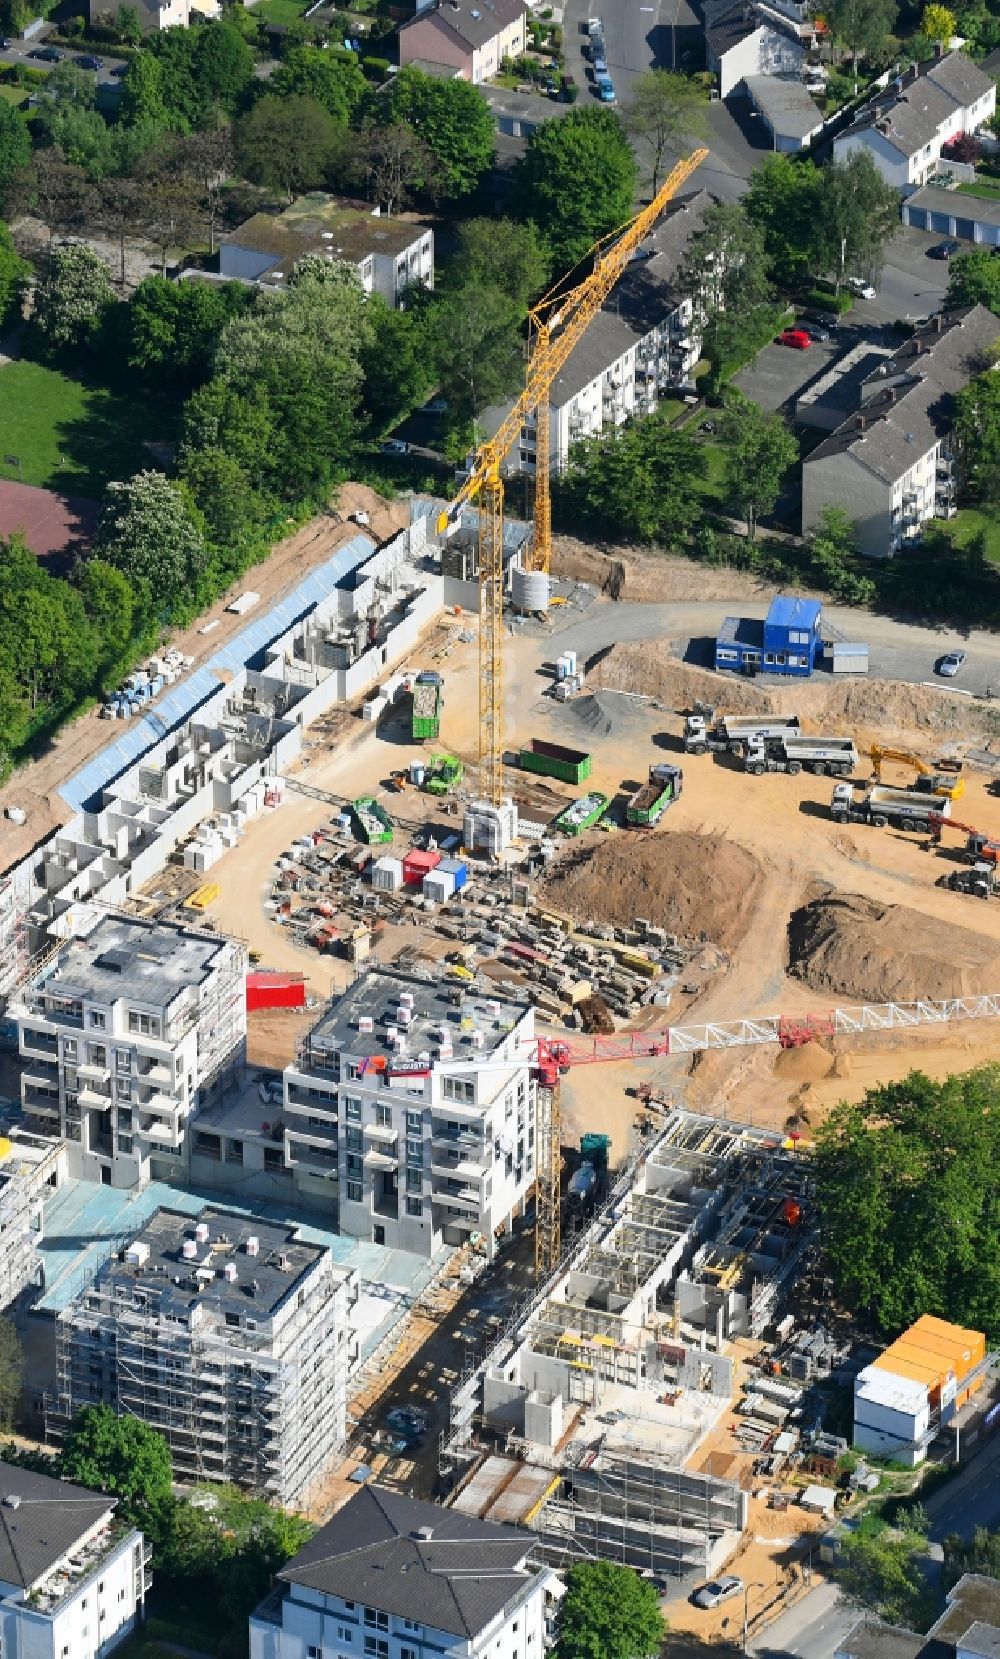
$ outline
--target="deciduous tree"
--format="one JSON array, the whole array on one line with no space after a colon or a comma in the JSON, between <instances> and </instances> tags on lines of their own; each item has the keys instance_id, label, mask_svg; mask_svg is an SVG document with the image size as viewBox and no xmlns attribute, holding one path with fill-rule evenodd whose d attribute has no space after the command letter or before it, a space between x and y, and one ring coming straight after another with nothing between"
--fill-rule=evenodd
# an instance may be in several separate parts
<instances>
[{"instance_id":1,"label":"deciduous tree","mask_svg":"<svg viewBox=\"0 0 1000 1659\"><path fill-rule=\"evenodd\" d=\"M653 68L639 76L632 84L629 103L623 118L625 129L639 155L644 173L650 180L654 197L665 174L667 158L701 137L706 131L705 98L701 88L685 75Z\"/></svg>"},{"instance_id":2,"label":"deciduous tree","mask_svg":"<svg viewBox=\"0 0 1000 1659\"><path fill-rule=\"evenodd\" d=\"M475 190L492 164L496 131L492 112L480 89L461 79L444 80L424 73L413 66L405 66L393 80L378 104L377 119L386 126L404 122L418 134L434 159L433 190L451 202L463 199Z\"/></svg>"},{"instance_id":3,"label":"deciduous tree","mask_svg":"<svg viewBox=\"0 0 1000 1659\"><path fill-rule=\"evenodd\" d=\"M943 4L932 3L925 6L921 18L921 31L928 39L946 46L957 33L957 23L955 13Z\"/></svg>"},{"instance_id":4,"label":"deciduous tree","mask_svg":"<svg viewBox=\"0 0 1000 1659\"><path fill-rule=\"evenodd\" d=\"M673 429L668 415L659 413L634 419L573 446L558 491L558 517L565 522L588 527L598 534L676 547L683 545L699 517L702 501L698 486L705 473L705 449L687 432Z\"/></svg>"},{"instance_id":5,"label":"deciduous tree","mask_svg":"<svg viewBox=\"0 0 1000 1659\"><path fill-rule=\"evenodd\" d=\"M856 74L859 58L866 53L878 50L893 30L897 13L896 0L830 0L824 7L824 14L835 39L851 53L853 68Z\"/></svg>"},{"instance_id":6,"label":"deciduous tree","mask_svg":"<svg viewBox=\"0 0 1000 1659\"><path fill-rule=\"evenodd\" d=\"M771 335L776 319L764 235L739 203L713 205L705 215L702 228L692 239L680 274L680 286L691 297L702 334L702 352L711 365L711 388L718 393L728 366L732 369Z\"/></svg>"},{"instance_id":7,"label":"deciduous tree","mask_svg":"<svg viewBox=\"0 0 1000 1659\"><path fill-rule=\"evenodd\" d=\"M636 182L636 163L616 113L611 110L592 107L572 110L562 118L541 123L529 137L526 151L515 167L512 203L518 217L533 223L552 250L554 275L568 270L585 257L593 244L632 216Z\"/></svg>"},{"instance_id":8,"label":"deciduous tree","mask_svg":"<svg viewBox=\"0 0 1000 1659\"><path fill-rule=\"evenodd\" d=\"M161 1434L140 1420L126 1416L120 1417L106 1405L82 1407L70 1423L57 1462L58 1472L63 1478L116 1497L127 1511L169 1496L171 1484L171 1458L167 1442Z\"/></svg>"},{"instance_id":9,"label":"deciduous tree","mask_svg":"<svg viewBox=\"0 0 1000 1659\"><path fill-rule=\"evenodd\" d=\"M93 550L95 555L123 573L152 608L168 611L194 598L207 556L203 533L183 490L160 473L149 469L126 481L109 483Z\"/></svg>"},{"instance_id":10,"label":"deciduous tree","mask_svg":"<svg viewBox=\"0 0 1000 1659\"><path fill-rule=\"evenodd\" d=\"M856 275L874 281L882 271L885 244L901 231L898 190L883 179L866 149L855 150L846 163L832 163L822 169L818 214L819 235L817 253L821 269L834 278L838 289L847 276Z\"/></svg>"},{"instance_id":11,"label":"deciduous tree","mask_svg":"<svg viewBox=\"0 0 1000 1659\"><path fill-rule=\"evenodd\" d=\"M758 519L774 510L785 477L799 456L796 442L786 423L778 414L766 413L756 404L736 394L732 398L720 425L720 436L726 448L726 483L730 499L747 522L749 540L755 540Z\"/></svg>"},{"instance_id":12,"label":"deciduous tree","mask_svg":"<svg viewBox=\"0 0 1000 1659\"><path fill-rule=\"evenodd\" d=\"M774 279L783 289L792 290L815 269L820 241L820 200L823 175L810 158L775 154L766 157L753 171L742 205L750 221L762 232Z\"/></svg>"},{"instance_id":13,"label":"deciduous tree","mask_svg":"<svg viewBox=\"0 0 1000 1659\"><path fill-rule=\"evenodd\" d=\"M23 285L29 274L29 266L17 254L11 234L6 224L0 223L0 329L12 318L16 302L20 299Z\"/></svg>"},{"instance_id":14,"label":"deciduous tree","mask_svg":"<svg viewBox=\"0 0 1000 1659\"><path fill-rule=\"evenodd\" d=\"M340 126L346 126L359 108L366 94L368 84L357 62L346 62L319 48L308 46L299 46L289 50L267 83L268 91L276 97L307 96L324 107Z\"/></svg>"},{"instance_id":15,"label":"deciduous tree","mask_svg":"<svg viewBox=\"0 0 1000 1659\"><path fill-rule=\"evenodd\" d=\"M990 369L974 378L956 395L953 431L964 486L976 500L992 506L1000 504L1000 371Z\"/></svg>"},{"instance_id":16,"label":"deciduous tree","mask_svg":"<svg viewBox=\"0 0 1000 1659\"><path fill-rule=\"evenodd\" d=\"M28 165L31 157L31 145L28 129L23 119L12 105L0 100L0 200L5 199L8 191L17 174Z\"/></svg>"},{"instance_id":17,"label":"deciduous tree","mask_svg":"<svg viewBox=\"0 0 1000 1659\"><path fill-rule=\"evenodd\" d=\"M3 1318L0 1322L0 1429L9 1433L13 1427L21 1391L24 1365L24 1355L15 1327L9 1319Z\"/></svg>"},{"instance_id":18,"label":"deciduous tree","mask_svg":"<svg viewBox=\"0 0 1000 1659\"><path fill-rule=\"evenodd\" d=\"M390 214L406 207L418 189L434 193L436 174L435 158L423 138L404 121L383 125L369 121L352 137L348 151L348 170L369 192L374 202Z\"/></svg>"},{"instance_id":19,"label":"deciduous tree","mask_svg":"<svg viewBox=\"0 0 1000 1659\"><path fill-rule=\"evenodd\" d=\"M448 426L464 428L489 405L503 400L514 392L523 374L523 348L519 332L519 315L508 296L494 286L469 286L441 296L429 319L430 340L439 383L449 403Z\"/></svg>"},{"instance_id":20,"label":"deciduous tree","mask_svg":"<svg viewBox=\"0 0 1000 1659\"><path fill-rule=\"evenodd\" d=\"M47 271L35 288L33 317L35 325L48 346L55 349L77 348L86 344L101 324L109 307L117 302L106 263L85 244L77 243L55 248L51 254Z\"/></svg>"},{"instance_id":21,"label":"deciduous tree","mask_svg":"<svg viewBox=\"0 0 1000 1659\"><path fill-rule=\"evenodd\" d=\"M857 1529L843 1534L840 1541L840 1583L846 1596L885 1621L913 1630L926 1621L934 1602L922 1569L927 1537L927 1517L918 1506L902 1512L893 1527L879 1517L865 1517Z\"/></svg>"},{"instance_id":22,"label":"deciduous tree","mask_svg":"<svg viewBox=\"0 0 1000 1659\"><path fill-rule=\"evenodd\" d=\"M977 248L958 255L950 261L948 286L944 309L955 309L977 304L982 304L1000 316L1000 258L994 258L990 249Z\"/></svg>"},{"instance_id":23,"label":"deciduous tree","mask_svg":"<svg viewBox=\"0 0 1000 1659\"><path fill-rule=\"evenodd\" d=\"M548 279L548 256L533 222L523 223L504 217L498 219L479 217L466 220L459 226L456 251L451 266L451 278L456 288L471 285L492 285L505 293L519 310L526 311L529 303L540 295Z\"/></svg>"},{"instance_id":24,"label":"deciduous tree","mask_svg":"<svg viewBox=\"0 0 1000 1659\"><path fill-rule=\"evenodd\" d=\"M244 175L251 181L282 190L290 203L296 194L322 185L338 150L338 126L328 111L311 97L295 96L284 98L264 96L237 125L235 133L236 156Z\"/></svg>"},{"instance_id":25,"label":"deciduous tree","mask_svg":"<svg viewBox=\"0 0 1000 1659\"><path fill-rule=\"evenodd\" d=\"M641 1579L632 1569L606 1562L573 1565L567 1575L567 1591L560 1605L556 1651L557 1659L650 1659L659 1652L667 1629L655 1587Z\"/></svg>"}]
</instances>

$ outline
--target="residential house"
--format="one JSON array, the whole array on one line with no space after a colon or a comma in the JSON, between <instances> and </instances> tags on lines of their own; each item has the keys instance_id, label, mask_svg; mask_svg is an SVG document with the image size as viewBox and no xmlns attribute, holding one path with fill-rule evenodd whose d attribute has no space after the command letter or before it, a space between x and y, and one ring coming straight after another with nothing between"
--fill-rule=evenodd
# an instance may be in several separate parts
<instances>
[{"instance_id":1,"label":"residential house","mask_svg":"<svg viewBox=\"0 0 1000 1659\"><path fill-rule=\"evenodd\" d=\"M719 93L723 99L746 92L748 78L764 76L798 76L804 65L811 32L807 7L796 0L775 0L766 4L761 0L707 0L704 9L706 60L708 70L717 76Z\"/></svg>"},{"instance_id":2,"label":"residential house","mask_svg":"<svg viewBox=\"0 0 1000 1659\"><path fill-rule=\"evenodd\" d=\"M116 1499L0 1461L0 1645L5 1659L104 1659L132 1634L142 1620L145 1598L151 1584L149 1547L139 1530L115 1520Z\"/></svg>"},{"instance_id":3,"label":"residential house","mask_svg":"<svg viewBox=\"0 0 1000 1659\"><path fill-rule=\"evenodd\" d=\"M220 17L222 10L220 0L133 0L143 34L150 34L171 27L189 27L193 19L214 18ZM93 23L107 17L110 9L104 0L88 0L89 21Z\"/></svg>"},{"instance_id":4,"label":"residential house","mask_svg":"<svg viewBox=\"0 0 1000 1659\"><path fill-rule=\"evenodd\" d=\"M951 433L955 395L986 365L989 353L1000 335L1000 320L983 306L937 315L876 368L861 384L858 409L808 456L803 464L802 529L804 536L818 525L824 506L847 507L856 524L861 552L872 557L891 557L919 536L924 522L954 513L955 486Z\"/></svg>"},{"instance_id":5,"label":"residential house","mask_svg":"<svg viewBox=\"0 0 1000 1659\"><path fill-rule=\"evenodd\" d=\"M552 385L550 400L550 450L552 471L564 469L572 444L626 421L630 416L654 412L661 391L687 385L700 355L701 339L691 299L681 292L678 278L691 239L702 227L713 197L704 189L675 201L633 258L603 309L593 320ZM532 417L525 428L509 469L530 475L534 472L536 428ZM488 411L483 419L486 430L496 430L510 405Z\"/></svg>"},{"instance_id":6,"label":"residential house","mask_svg":"<svg viewBox=\"0 0 1000 1659\"><path fill-rule=\"evenodd\" d=\"M162 1173L180 1174L188 1117L220 1091L243 1057L246 1029L245 987L246 951L241 944L193 929L106 913L85 937L65 943L13 997L8 1013L18 1024L22 1103L29 1127L65 1139L69 1175L123 1188L148 1183L157 1159Z\"/></svg>"},{"instance_id":7,"label":"residential house","mask_svg":"<svg viewBox=\"0 0 1000 1659\"><path fill-rule=\"evenodd\" d=\"M329 1248L302 1240L294 1227L206 1206L196 1217L161 1207L131 1242L110 1259L56 1320L56 1389L45 1397L46 1433L59 1436L82 1406L99 1401L124 1416L138 1417L163 1434L170 1446L175 1474L182 1480L231 1482L293 1506L345 1443L348 1370L354 1355L348 1315L357 1298L356 1274L334 1267Z\"/></svg>"},{"instance_id":8,"label":"residential house","mask_svg":"<svg viewBox=\"0 0 1000 1659\"><path fill-rule=\"evenodd\" d=\"M520 0L440 0L437 5L423 8L399 29L399 60L401 67L419 62L449 68L474 85L490 80L499 72L504 59L514 59L524 54L526 47L527 6Z\"/></svg>"},{"instance_id":9,"label":"residential house","mask_svg":"<svg viewBox=\"0 0 1000 1659\"><path fill-rule=\"evenodd\" d=\"M835 1659L996 1659L1000 1651L1000 1581L981 1574L965 1574L947 1594L947 1607L925 1636L868 1616L861 1618L837 1644Z\"/></svg>"},{"instance_id":10,"label":"residential house","mask_svg":"<svg viewBox=\"0 0 1000 1659\"><path fill-rule=\"evenodd\" d=\"M366 293L378 293L393 308L401 307L411 287L434 288L434 242L431 228L384 215L379 210L347 204L319 192L303 196L278 216L260 212L220 240L220 278L276 287L285 282L298 260L312 253L353 266Z\"/></svg>"},{"instance_id":11,"label":"residential house","mask_svg":"<svg viewBox=\"0 0 1000 1659\"><path fill-rule=\"evenodd\" d=\"M329 1005L305 1041L299 1059L284 1073L284 1157L297 1177L334 1181L341 1233L430 1258L445 1244L461 1243L477 1232L492 1253L495 1238L524 1208L535 1181L535 1084L532 1071L534 1017L531 1005L468 994L457 1000L446 985L388 968L372 968Z\"/></svg>"},{"instance_id":12,"label":"residential house","mask_svg":"<svg viewBox=\"0 0 1000 1659\"><path fill-rule=\"evenodd\" d=\"M250 1659L411 1659L444 1654L461 1659L542 1659L550 1645L553 1608L563 1589L553 1570L530 1563L537 1537L519 1528L480 1520L374 1485L365 1486L278 1572L278 1586L250 1618Z\"/></svg>"},{"instance_id":13,"label":"residential house","mask_svg":"<svg viewBox=\"0 0 1000 1659\"><path fill-rule=\"evenodd\" d=\"M962 133L974 133L996 112L995 81L960 51L953 51L909 68L861 107L850 126L836 137L833 148L834 160L842 163L861 148L868 152L883 178L906 194L913 188L924 185L940 168L942 146Z\"/></svg>"}]
</instances>

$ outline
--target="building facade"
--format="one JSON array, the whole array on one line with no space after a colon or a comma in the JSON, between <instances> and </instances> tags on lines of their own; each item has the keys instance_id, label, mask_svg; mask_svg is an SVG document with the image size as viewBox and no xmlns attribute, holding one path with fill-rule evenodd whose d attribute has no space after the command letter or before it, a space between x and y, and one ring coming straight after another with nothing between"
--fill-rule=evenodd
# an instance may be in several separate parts
<instances>
[{"instance_id":1,"label":"building facade","mask_svg":"<svg viewBox=\"0 0 1000 1659\"><path fill-rule=\"evenodd\" d=\"M534 1537L518 1528L481 1521L368 1484L280 1571L278 1587L250 1618L250 1659L424 1659L433 1654L465 1659L541 1659L551 1644L554 1610L563 1589L554 1572L530 1565Z\"/></svg>"},{"instance_id":2,"label":"building facade","mask_svg":"<svg viewBox=\"0 0 1000 1659\"><path fill-rule=\"evenodd\" d=\"M746 92L748 79L763 76L798 76L805 62L808 38L811 34L807 7L790 0L788 4L748 3L743 0L709 0L704 9L707 69L717 77L719 94L722 99Z\"/></svg>"},{"instance_id":3,"label":"building facade","mask_svg":"<svg viewBox=\"0 0 1000 1659\"><path fill-rule=\"evenodd\" d=\"M304 1242L292 1228L207 1207L195 1218L166 1209L158 1210L140 1233L57 1318L57 1388L46 1400L46 1431L59 1436L82 1405L101 1403L151 1424L168 1439L176 1475L185 1480L232 1482L286 1506L294 1504L345 1442L347 1377L354 1354L348 1315L357 1295L357 1276L334 1267L328 1249Z\"/></svg>"},{"instance_id":4,"label":"building facade","mask_svg":"<svg viewBox=\"0 0 1000 1659\"><path fill-rule=\"evenodd\" d=\"M987 366L988 355L1000 334L1000 320L982 305L937 315L860 384L858 408L803 461L802 535L819 526L825 505L846 507L855 523L860 551L870 557L891 557L918 541L925 523L937 517L951 517L956 510L956 478L951 436L954 395Z\"/></svg>"},{"instance_id":5,"label":"building facade","mask_svg":"<svg viewBox=\"0 0 1000 1659\"><path fill-rule=\"evenodd\" d=\"M523 1211L535 1178L534 1016L532 1008L389 969L373 968L330 1006L304 1042L299 1058L284 1074L284 1155L306 1195L314 1188L337 1198L340 1232L430 1258L444 1244L465 1242L471 1232L481 1232L489 1243Z\"/></svg>"},{"instance_id":6,"label":"building facade","mask_svg":"<svg viewBox=\"0 0 1000 1659\"><path fill-rule=\"evenodd\" d=\"M243 945L192 929L109 914L100 916L86 937L67 942L13 998L9 1013L18 1023L18 1046L22 1061L22 1105L30 1127L66 1140L69 1175L120 1187L145 1184L153 1174L175 1175L182 1170L186 1123L195 1110L220 1092L243 1059L246 1033L245 982L247 959Z\"/></svg>"},{"instance_id":7,"label":"building facade","mask_svg":"<svg viewBox=\"0 0 1000 1659\"><path fill-rule=\"evenodd\" d=\"M115 1500L77 1486L0 1462L0 1642L5 1659L104 1659L133 1633L142 1619L146 1594L151 1586L150 1550L140 1531L115 1521Z\"/></svg>"},{"instance_id":8,"label":"building facade","mask_svg":"<svg viewBox=\"0 0 1000 1659\"><path fill-rule=\"evenodd\" d=\"M499 72L505 59L515 59L525 54L527 9L522 0L482 0L482 4L472 4L467 0L441 0L438 5L423 8L399 29L399 62L402 67L416 62L434 64L453 71L457 76L476 84L490 80Z\"/></svg>"},{"instance_id":9,"label":"building facade","mask_svg":"<svg viewBox=\"0 0 1000 1659\"><path fill-rule=\"evenodd\" d=\"M318 192L302 197L280 215L257 213L220 241L220 278L277 287L286 281L298 260L313 254L351 265L366 293L377 293L394 309L403 306L408 291L417 287L434 288L434 241L432 228L382 215L381 210L349 205Z\"/></svg>"},{"instance_id":10,"label":"building facade","mask_svg":"<svg viewBox=\"0 0 1000 1659\"><path fill-rule=\"evenodd\" d=\"M41 1281L41 1266L38 1248L43 1232L45 1195L62 1184L67 1172L67 1156L64 1144L13 1129L0 1143L0 1310L10 1307L29 1289L32 1293Z\"/></svg>"},{"instance_id":11,"label":"building facade","mask_svg":"<svg viewBox=\"0 0 1000 1659\"><path fill-rule=\"evenodd\" d=\"M976 132L996 111L996 89L993 80L959 50L913 66L864 104L851 124L833 142L834 159L841 164L860 148L866 151L885 180L905 193L926 183L940 168L942 146L960 134Z\"/></svg>"}]
</instances>

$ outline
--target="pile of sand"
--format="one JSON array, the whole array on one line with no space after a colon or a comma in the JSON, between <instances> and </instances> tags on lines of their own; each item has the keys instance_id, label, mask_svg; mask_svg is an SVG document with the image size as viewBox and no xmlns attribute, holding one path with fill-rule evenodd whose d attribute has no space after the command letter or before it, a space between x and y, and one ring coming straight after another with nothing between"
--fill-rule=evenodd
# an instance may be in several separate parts
<instances>
[{"instance_id":1,"label":"pile of sand","mask_svg":"<svg viewBox=\"0 0 1000 1659\"><path fill-rule=\"evenodd\" d=\"M732 713L760 713L783 712L780 705L788 696L783 688L769 690L732 675L723 676L686 664L670 654L669 645L661 641L617 643L595 662L586 666L590 688L616 688L655 698L673 709L687 709L699 701L717 704Z\"/></svg>"},{"instance_id":2,"label":"pile of sand","mask_svg":"<svg viewBox=\"0 0 1000 1659\"><path fill-rule=\"evenodd\" d=\"M637 915L687 941L706 937L727 951L735 947L748 930L765 873L753 855L738 845L692 832L605 837L582 848L559 864L543 885L547 902L581 922L630 926Z\"/></svg>"},{"instance_id":3,"label":"pile of sand","mask_svg":"<svg viewBox=\"0 0 1000 1659\"><path fill-rule=\"evenodd\" d=\"M790 1082L807 1083L821 1080L835 1073L835 1059L830 1051L814 1040L797 1048L779 1050L773 1066L775 1074Z\"/></svg>"},{"instance_id":4,"label":"pile of sand","mask_svg":"<svg viewBox=\"0 0 1000 1659\"><path fill-rule=\"evenodd\" d=\"M990 991L1000 984L1000 948L995 941L954 923L945 929L909 907L881 904L856 894L834 894L816 898L791 914L788 930L790 972L816 991L858 1002L908 1001L920 998L936 999Z\"/></svg>"}]
</instances>

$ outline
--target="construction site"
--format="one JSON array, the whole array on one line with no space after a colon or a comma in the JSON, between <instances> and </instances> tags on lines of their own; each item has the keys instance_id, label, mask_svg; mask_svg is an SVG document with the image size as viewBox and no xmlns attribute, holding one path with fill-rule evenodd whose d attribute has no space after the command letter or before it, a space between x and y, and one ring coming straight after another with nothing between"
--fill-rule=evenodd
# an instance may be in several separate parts
<instances>
[{"instance_id":1,"label":"construction site","mask_svg":"<svg viewBox=\"0 0 1000 1659\"><path fill-rule=\"evenodd\" d=\"M865 676L742 679L701 666L733 606L763 618L772 598L748 575L553 539L546 458L548 385L699 151L567 299L538 308L525 391L446 501L417 496L353 527L140 717L122 720L59 785L59 805L22 817L0 885L0 983L23 1061L0 1178L0 1225L18 1234L3 1305L37 1289L55 1350L43 1417L56 1436L86 1394L162 1426L185 1478L233 1479L324 1518L369 1474L484 1519L524 1524L553 1564L601 1558L629 1564L657 1583L675 1628L718 1629L677 1598L733 1561L752 1585L743 1619L764 1620L794 1589L835 1498L829 1478L846 1443L804 1412L807 1388L845 1360L834 1337L787 1310L816 1269L817 1229L808 1144L830 1107L919 1067L934 1077L994 1056L1000 1004L1000 714L991 699L884 671ZM148 1046L170 1040L168 1002L98 1029L134 1033L136 1104L160 1117L131 1121L131 1065L78 1051L72 1033L97 995L66 964L129 978L101 947L140 924L224 943L246 984L245 1018L227 1025L225 1081L195 1101L187 1061L164 1059L173 1096L142 1096ZM538 452L533 520L504 511L505 462L530 413ZM92 1128L78 1146L77 1069L83 1065ZM177 1409L142 1403L166 1369ZM285 1327L287 1287L301 1279L309 1301ZM934 632L900 627L907 649L935 650ZM206 1051L218 1021L203 997Z\"/></svg>"}]
</instances>

